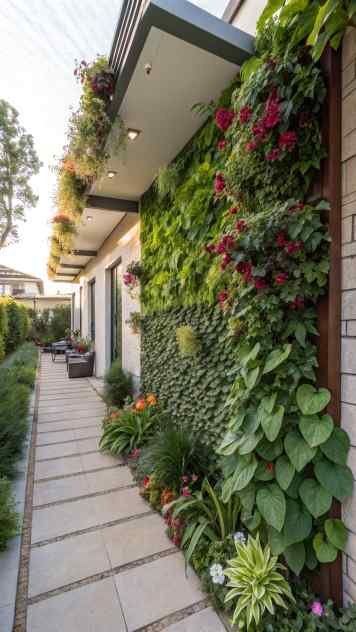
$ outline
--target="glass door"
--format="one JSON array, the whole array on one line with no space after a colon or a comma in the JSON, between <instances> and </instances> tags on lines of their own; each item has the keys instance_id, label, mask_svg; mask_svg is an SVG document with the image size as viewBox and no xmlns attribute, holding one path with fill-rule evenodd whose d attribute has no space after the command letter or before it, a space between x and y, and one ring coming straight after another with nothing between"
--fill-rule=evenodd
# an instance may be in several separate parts
<instances>
[{"instance_id":1,"label":"glass door","mask_svg":"<svg viewBox=\"0 0 356 632\"><path fill-rule=\"evenodd\" d=\"M121 280L121 265L120 263L111 268L111 360L113 361L119 358L121 362L122 354L122 303Z\"/></svg>"},{"instance_id":2,"label":"glass door","mask_svg":"<svg viewBox=\"0 0 356 632\"><path fill-rule=\"evenodd\" d=\"M89 283L89 298L90 320L90 337L93 342L95 341L95 280L94 280Z\"/></svg>"}]
</instances>

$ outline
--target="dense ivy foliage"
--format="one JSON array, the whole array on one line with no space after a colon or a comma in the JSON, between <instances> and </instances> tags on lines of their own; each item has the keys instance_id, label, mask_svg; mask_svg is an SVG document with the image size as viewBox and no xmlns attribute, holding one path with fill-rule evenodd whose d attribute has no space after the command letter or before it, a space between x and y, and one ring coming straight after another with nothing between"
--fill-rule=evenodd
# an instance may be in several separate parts
<instances>
[{"instance_id":1,"label":"dense ivy foliage","mask_svg":"<svg viewBox=\"0 0 356 632\"><path fill-rule=\"evenodd\" d=\"M154 392L158 397L161 406L177 424L196 431L205 444L216 445L225 429L226 412L224 406L231 386L232 378L228 374L235 362L231 354L231 341L226 339L227 325L226 318L218 308L208 308L204 306L196 306L190 308L176 309L153 315L145 316L142 322L142 366L143 382L142 387L144 392ZM202 345L196 355L181 356L176 338L176 328L187 324L192 327Z\"/></svg>"}]
</instances>

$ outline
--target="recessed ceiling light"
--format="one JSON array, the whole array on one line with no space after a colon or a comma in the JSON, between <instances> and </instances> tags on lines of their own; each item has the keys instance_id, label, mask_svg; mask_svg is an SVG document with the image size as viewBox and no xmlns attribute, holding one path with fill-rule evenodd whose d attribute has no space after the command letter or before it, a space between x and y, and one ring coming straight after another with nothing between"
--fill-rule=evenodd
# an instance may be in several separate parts
<instances>
[{"instance_id":1,"label":"recessed ceiling light","mask_svg":"<svg viewBox=\"0 0 356 632\"><path fill-rule=\"evenodd\" d=\"M141 132L141 130L140 130L129 128L127 131L127 135L129 139L129 140L133 141L137 139Z\"/></svg>"},{"instance_id":2,"label":"recessed ceiling light","mask_svg":"<svg viewBox=\"0 0 356 632\"><path fill-rule=\"evenodd\" d=\"M117 174L117 172L113 170L109 170L107 173L107 177L111 179L115 177Z\"/></svg>"},{"instance_id":3,"label":"recessed ceiling light","mask_svg":"<svg viewBox=\"0 0 356 632\"><path fill-rule=\"evenodd\" d=\"M93 219L94 218L90 215L87 215L86 218L88 222L91 222Z\"/></svg>"}]
</instances>

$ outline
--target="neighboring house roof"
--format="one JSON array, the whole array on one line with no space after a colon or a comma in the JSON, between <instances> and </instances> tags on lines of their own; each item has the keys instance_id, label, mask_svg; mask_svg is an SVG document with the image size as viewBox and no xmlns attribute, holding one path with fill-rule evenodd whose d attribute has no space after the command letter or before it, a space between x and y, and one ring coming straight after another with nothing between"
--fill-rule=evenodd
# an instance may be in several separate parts
<instances>
[{"instance_id":1,"label":"neighboring house roof","mask_svg":"<svg viewBox=\"0 0 356 632\"><path fill-rule=\"evenodd\" d=\"M43 283L42 279L26 273L16 270L0 264L0 284L6 284L10 285L15 282L33 283L37 285L38 290L39 294L43 295L44 291Z\"/></svg>"}]
</instances>

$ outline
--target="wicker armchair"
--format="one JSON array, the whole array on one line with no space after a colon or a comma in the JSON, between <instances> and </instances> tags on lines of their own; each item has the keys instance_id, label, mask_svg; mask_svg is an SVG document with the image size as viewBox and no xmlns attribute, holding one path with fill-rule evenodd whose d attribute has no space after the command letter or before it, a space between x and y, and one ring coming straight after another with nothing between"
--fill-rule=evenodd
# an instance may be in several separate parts
<instances>
[{"instance_id":1,"label":"wicker armchair","mask_svg":"<svg viewBox=\"0 0 356 632\"><path fill-rule=\"evenodd\" d=\"M87 352L89 353L82 354L81 357L75 357L68 356L68 377L71 378L86 377L90 377L93 375L95 355L95 352Z\"/></svg>"}]
</instances>

